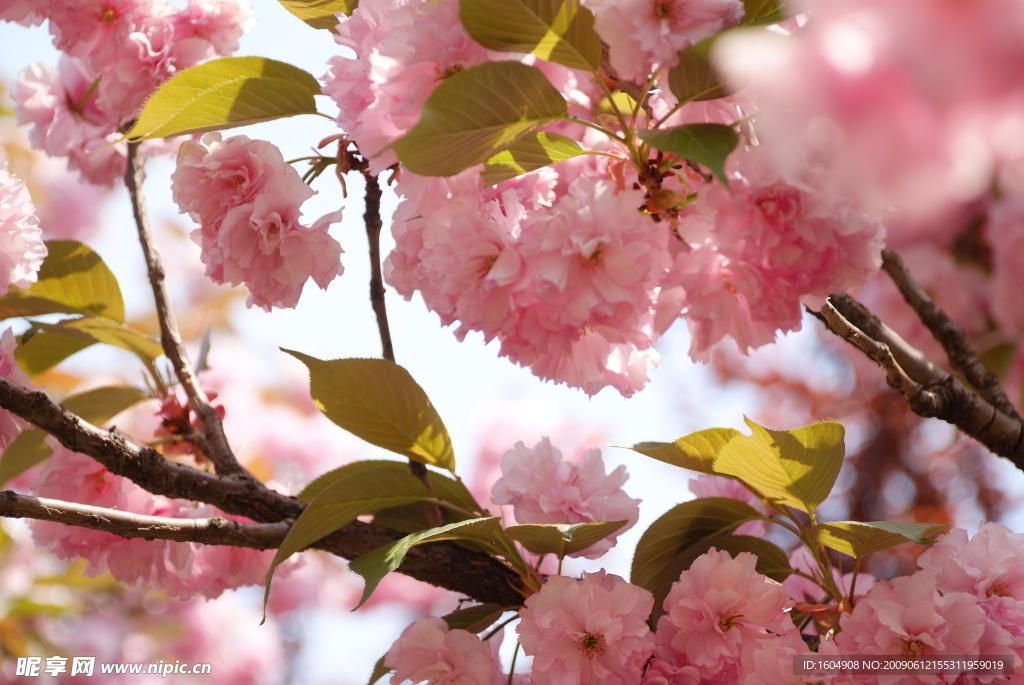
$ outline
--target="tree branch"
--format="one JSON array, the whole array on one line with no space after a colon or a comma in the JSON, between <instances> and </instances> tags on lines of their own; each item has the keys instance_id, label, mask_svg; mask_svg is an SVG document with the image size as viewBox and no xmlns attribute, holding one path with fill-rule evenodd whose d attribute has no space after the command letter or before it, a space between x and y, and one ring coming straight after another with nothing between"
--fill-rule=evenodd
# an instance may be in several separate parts
<instances>
[{"instance_id":1,"label":"tree branch","mask_svg":"<svg viewBox=\"0 0 1024 685\"><path fill-rule=\"evenodd\" d=\"M601 57L599 67L609 78L617 84L620 90L628 95L636 102L640 103L648 118L653 120L653 113L650 105L647 99L647 93L644 87L637 83L620 77L610 62L610 49L608 45L602 41L601 46Z\"/></svg>"},{"instance_id":2,"label":"tree branch","mask_svg":"<svg viewBox=\"0 0 1024 685\"><path fill-rule=\"evenodd\" d=\"M291 521L272 523L242 523L217 517L198 519L145 516L112 509L23 495L8 490L0 493L0 516L12 518L29 518L108 532L126 539L141 538L149 540L157 539L213 545L224 545L262 550L279 547L290 527Z\"/></svg>"},{"instance_id":3,"label":"tree branch","mask_svg":"<svg viewBox=\"0 0 1024 685\"><path fill-rule=\"evenodd\" d=\"M165 283L165 273L149 225L142 188L144 174L138 155L140 143L128 143L127 162L125 181L128 190L151 285L154 294L157 316L160 325L162 346L203 428L202 440L198 440L200 449L212 462L218 474L225 476L248 475L244 468L238 463L228 443L219 415L200 386L191 368L170 302Z\"/></svg>"},{"instance_id":4,"label":"tree branch","mask_svg":"<svg viewBox=\"0 0 1024 685\"><path fill-rule=\"evenodd\" d=\"M1007 458L1019 469L1024 470L1024 424L1019 418L1005 414L949 373L928 361L923 354L882 323L861 304L847 294L830 296L828 305L821 312L832 332L857 346L885 370L889 384L903 394L916 414L927 418L934 417L955 425L996 454Z\"/></svg>"},{"instance_id":5,"label":"tree branch","mask_svg":"<svg viewBox=\"0 0 1024 685\"><path fill-rule=\"evenodd\" d=\"M905 299L946 352L951 367L963 375L969 384L975 388L982 397L1006 415L1020 420L1018 413L1004 392L997 378L979 359L969 343L964 329L944 312L912 277L899 255L892 250L884 249L882 253L882 267L889 275Z\"/></svg>"},{"instance_id":6,"label":"tree branch","mask_svg":"<svg viewBox=\"0 0 1024 685\"><path fill-rule=\"evenodd\" d=\"M51 434L66 448L92 457L114 474L127 478L153 494L211 504L230 514L244 516L260 523L296 519L305 507L303 501L272 491L254 478L224 478L167 460L153 449L131 443L115 429L106 430L96 427L51 401L44 392L30 391L0 376L0 406ZM521 582L517 574L487 555L469 550L452 542L438 542L412 547L398 571L422 581L467 595L480 601L512 606L522 602ZM347 559L354 559L402 538L405 534L377 525L354 521L313 545Z\"/></svg>"}]
</instances>

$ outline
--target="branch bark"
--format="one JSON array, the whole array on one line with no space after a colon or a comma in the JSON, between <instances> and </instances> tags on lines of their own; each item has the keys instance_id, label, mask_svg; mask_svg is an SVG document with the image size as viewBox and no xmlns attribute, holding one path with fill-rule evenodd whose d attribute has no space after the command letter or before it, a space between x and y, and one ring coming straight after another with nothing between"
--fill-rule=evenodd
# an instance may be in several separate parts
<instances>
[{"instance_id":1,"label":"branch bark","mask_svg":"<svg viewBox=\"0 0 1024 685\"><path fill-rule=\"evenodd\" d=\"M203 428L202 439L198 441L201 450L212 462L218 474L225 476L245 476L249 475L237 461L228 443L219 415L200 386L191 368L171 305L165 282L165 273L150 228L142 189L144 174L139 158L139 143L128 143L127 162L125 181L128 190L151 285L154 295L157 317L160 325L162 346Z\"/></svg>"},{"instance_id":2,"label":"branch bark","mask_svg":"<svg viewBox=\"0 0 1024 685\"><path fill-rule=\"evenodd\" d=\"M298 517L306 505L299 500L270 490L253 478L225 478L170 461L154 450L131 442L115 429L106 430L96 427L51 401L45 393L30 391L0 376L0 406L51 434L66 448L91 456L113 473L127 478L154 494L212 504L228 514L244 516L260 523L274 523ZM522 602L521 581L514 572L487 555L471 551L452 542L438 542L412 547L398 571L422 581L466 595L480 601L512 606ZM404 534L376 525L355 521L323 539L313 546L352 560L401 538Z\"/></svg>"},{"instance_id":3,"label":"branch bark","mask_svg":"<svg viewBox=\"0 0 1024 685\"><path fill-rule=\"evenodd\" d=\"M1024 424L1019 418L1002 412L978 393L965 386L958 378L932 363L921 353L849 295L843 294L829 297L830 306L823 308L821 313L832 332L854 344L886 370L888 384L903 394L915 413L926 418L934 417L955 425L996 454L1007 458L1019 469L1024 470ZM831 307L839 317L830 312Z\"/></svg>"},{"instance_id":4,"label":"branch bark","mask_svg":"<svg viewBox=\"0 0 1024 685\"><path fill-rule=\"evenodd\" d=\"M898 254L886 248L882 253L882 267L886 271L905 299L946 352L951 368L961 373L970 385L986 400L1006 415L1017 419L1021 418L1003 390L997 378L980 360L968 341L966 333L962 327L945 313L913 278Z\"/></svg>"},{"instance_id":5,"label":"branch bark","mask_svg":"<svg viewBox=\"0 0 1024 685\"><path fill-rule=\"evenodd\" d=\"M281 544L291 525L290 521L257 524L232 521L220 517L196 519L145 516L122 511L63 501L22 495L9 490L0 492L0 516L12 518L29 518L108 532L126 539L139 538L150 540L157 539L213 545L224 545L262 550L276 548Z\"/></svg>"}]
</instances>

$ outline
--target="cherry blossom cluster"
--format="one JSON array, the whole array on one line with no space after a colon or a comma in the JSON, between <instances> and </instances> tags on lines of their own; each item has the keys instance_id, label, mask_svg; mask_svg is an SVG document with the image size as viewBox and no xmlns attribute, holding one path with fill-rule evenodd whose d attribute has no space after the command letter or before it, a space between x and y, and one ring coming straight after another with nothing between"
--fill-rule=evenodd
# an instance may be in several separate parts
<instances>
[{"instance_id":1,"label":"cherry blossom cluster","mask_svg":"<svg viewBox=\"0 0 1024 685\"><path fill-rule=\"evenodd\" d=\"M207 276L217 283L245 284L249 291L248 306L256 305L268 311L273 307L295 308L306 281L311 278L323 290L343 269L340 262L341 247L328 233L328 226L341 220L341 211L326 214L309 226L300 223L301 204L315 194L284 159L279 149L270 143L237 136L223 142L220 133L204 135L200 142L187 141L180 146L176 170L172 176L172 194L182 212L187 212L200 226L191 236L201 247Z\"/></svg>"},{"instance_id":2,"label":"cherry blossom cluster","mask_svg":"<svg viewBox=\"0 0 1024 685\"><path fill-rule=\"evenodd\" d=\"M35 208L27 188L23 182L8 171L6 163L0 163L0 295L6 294L12 285L28 289L36 279L36 275L47 253Z\"/></svg>"},{"instance_id":3,"label":"cherry blossom cluster","mask_svg":"<svg viewBox=\"0 0 1024 685\"><path fill-rule=\"evenodd\" d=\"M818 174L782 174L759 149L744 144L730 160L728 189L692 165L676 164L655 174L634 164L621 136L613 137L569 120L546 128L579 141L588 153L491 186L482 179L482 165L448 178L423 178L403 170L396 188L403 200L392 219L396 248L386 261L385 278L407 299L417 292L461 340L471 330L500 341L500 353L542 377L578 387L591 395L610 385L627 397L644 386L658 357L652 346L675 319L685 318L693 334L692 356L703 360L712 344L730 337L744 350L772 341L777 332L801 327L801 303L862 284L877 269L884 231L878 220L859 212L852 202L838 197L818 198ZM337 121L379 172L398 161L389 144L415 126L426 98L448 75L493 60L521 60L539 67L565 98L573 117L624 133L609 113L606 86L589 73L526 56L486 51L460 25L458 2L371 0L340 21L335 39L356 56L333 58L323 89L341 109ZM689 123L733 124L751 110L750 103L735 97L680 107L663 82L665 70L678 62L678 51L739 22L745 10L739 0L703 0L699 2L593 2L583 3L594 12L597 30L611 47L611 65L623 77L654 84L636 127L673 126ZM651 169L663 160L651 157Z\"/></svg>"},{"instance_id":4,"label":"cherry blossom cluster","mask_svg":"<svg viewBox=\"0 0 1024 685\"><path fill-rule=\"evenodd\" d=\"M654 631L647 626L655 600L649 591L601 570L578 579L559 575L549 577L538 593L529 597L519 613L518 640L523 652L533 657L532 673L518 675L516 682L537 685L581 685L601 682L628 685L695 685L703 683L755 685L804 683L806 676L794 674L793 657L814 653L809 645L817 644L817 653L835 655L955 655L1012 656L1018 669L1024 655L1024 535L1014 534L1000 524L986 522L972 539L960 528L945 534L919 558L920 569L913 575L877 581L867 576L850 609L831 608L839 618L831 629L820 634L814 626L800 628L792 618L794 612L808 611L800 589L811 582L796 576L782 585L755 571L756 557L747 551L734 555L714 548L697 558L670 588ZM430 685L453 682L469 685L490 685L506 681L491 645L464 630L451 629L439 618L425 618L407 627L388 653L384 664L395 670L392 683L408 681ZM875 676L835 676L829 683L919 683L920 676L892 677L888 681ZM952 682L936 676L934 682Z\"/></svg>"},{"instance_id":5,"label":"cherry blossom cluster","mask_svg":"<svg viewBox=\"0 0 1024 685\"><path fill-rule=\"evenodd\" d=\"M183 9L163 0L103 0L99 2L80 0L7 0L0 4L0 20L36 25L46 19L56 47L64 53L57 68L42 63L29 66L18 77L12 89L18 122L32 125L29 134L33 146L54 157L67 157L70 168L80 170L85 180L98 185L112 186L123 176L126 156L125 144L118 142L125 126L137 116L145 99L176 72L237 50L239 38L249 25L249 9L243 0L191 0ZM167 149L167 143L151 143L146 146L151 154Z\"/></svg>"}]
</instances>

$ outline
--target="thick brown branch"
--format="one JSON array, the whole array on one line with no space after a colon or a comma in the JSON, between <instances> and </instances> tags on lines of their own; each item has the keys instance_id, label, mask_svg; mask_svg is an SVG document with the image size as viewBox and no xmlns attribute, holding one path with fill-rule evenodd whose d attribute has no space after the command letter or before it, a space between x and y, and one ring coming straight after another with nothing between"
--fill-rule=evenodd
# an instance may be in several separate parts
<instances>
[{"instance_id":1,"label":"thick brown branch","mask_svg":"<svg viewBox=\"0 0 1024 685\"><path fill-rule=\"evenodd\" d=\"M218 474L225 476L248 475L235 458L227 440L220 417L199 384L191 368L171 305L165 282L165 272L150 229L142 189L144 175L138 154L140 143L129 143L128 148L125 181L131 200L134 215L155 301L157 316L160 325L162 346L203 428L203 438L200 442L200 448L213 463Z\"/></svg>"},{"instance_id":2,"label":"thick brown branch","mask_svg":"<svg viewBox=\"0 0 1024 685\"><path fill-rule=\"evenodd\" d=\"M1006 457L1018 468L1024 470L1024 425L1019 418L1003 413L978 394L967 387L956 377L928 361L923 354L882 323L861 304L851 297L844 294L830 297L829 301L849 329L829 314L828 307L822 309L830 330L855 345L886 370L888 383L904 395L914 412L920 416L938 418L956 426L998 455Z\"/></svg>"},{"instance_id":3,"label":"thick brown branch","mask_svg":"<svg viewBox=\"0 0 1024 685\"><path fill-rule=\"evenodd\" d=\"M126 539L141 538L149 540L158 539L214 545L224 545L262 550L277 548L287 533L292 521L272 523L242 523L217 517L197 519L145 516L117 510L18 494L12 491L2 491L0 495L0 516L12 518L30 518L108 532Z\"/></svg>"},{"instance_id":4,"label":"thick brown branch","mask_svg":"<svg viewBox=\"0 0 1024 685\"><path fill-rule=\"evenodd\" d=\"M982 397L1006 415L1021 419L1004 392L996 376L981 362L969 343L964 329L944 312L912 277L899 255L886 248L882 253L882 265L905 299L946 352L951 367L963 375L969 384L975 388Z\"/></svg>"},{"instance_id":5,"label":"thick brown branch","mask_svg":"<svg viewBox=\"0 0 1024 685\"><path fill-rule=\"evenodd\" d=\"M154 450L131 443L115 429L107 430L95 427L51 401L44 393L30 391L0 376L0 406L49 433L67 448L94 458L114 474L128 478L151 493L173 498L209 503L230 514L243 516L262 523L298 518L305 506L303 502L270 490L253 478L224 478L170 461ZM422 581L467 595L480 601L512 606L522 601L521 584L516 574L492 558L449 542L439 542L413 547L399 571ZM400 539L404 534L376 525L354 521L317 543L315 547L348 559L353 559Z\"/></svg>"}]
</instances>

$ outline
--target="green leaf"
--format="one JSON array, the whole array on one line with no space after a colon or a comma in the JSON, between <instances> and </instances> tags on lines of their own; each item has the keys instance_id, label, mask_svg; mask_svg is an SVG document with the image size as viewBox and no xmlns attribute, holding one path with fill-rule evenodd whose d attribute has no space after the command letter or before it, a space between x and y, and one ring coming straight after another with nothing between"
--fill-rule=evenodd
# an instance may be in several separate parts
<instances>
[{"instance_id":1,"label":"green leaf","mask_svg":"<svg viewBox=\"0 0 1024 685\"><path fill-rule=\"evenodd\" d=\"M297 496L299 500L309 503L324 490L335 482L353 474L371 470L389 470L401 473L409 473L409 468L407 463L385 460L360 460L343 466L325 473L315 479L304 488Z\"/></svg>"},{"instance_id":2,"label":"green leaf","mask_svg":"<svg viewBox=\"0 0 1024 685\"><path fill-rule=\"evenodd\" d=\"M296 351L281 349L306 364L310 371L311 396L318 408L334 423L367 442L420 462L455 471L455 457L450 437L440 417L424 391L403 367L385 359L354 359L320 360Z\"/></svg>"},{"instance_id":3,"label":"green leaf","mask_svg":"<svg viewBox=\"0 0 1024 685\"><path fill-rule=\"evenodd\" d=\"M714 474L713 462L724 445L734 438L743 435L740 431L729 428L709 428L692 433L678 439L671 443L659 442L643 442L635 444L629 449L666 463L682 468L707 474Z\"/></svg>"},{"instance_id":4,"label":"green leaf","mask_svg":"<svg viewBox=\"0 0 1024 685\"><path fill-rule=\"evenodd\" d=\"M624 115L631 113L636 109L636 101L628 94L621 91L617 91L610 96L602 99L594 110L595 114L605 114L614 116L617 112Z\"/></svg>"},{"instance_id":5,"label":"green leaf","mask_svg":"<svg viewBox=\"0 0 1024 685\"><path fill-rule=\"evenodd\" d=\"M487 546L499 528L500 518L494 517L481 519L471 519L411 534L399 540L360 557L350 562L349 569L365 578L365 587L361 600L354 610L359 608L367 601L382 579L400 566L407 553L413 546L429 542L448 540L470 540Z\"/></svg>"},{"instance_id":6,"label":"green leaf","mask_svg":"<svg viewBox=\"0 0 1024 685\"><path fill-rule=\"evenodd\" d=\"M391 669L384 665L386 655L379 658L374 667L367 685L373 685L385 675L391 672Z\"/></svg>"},{"instance_id":7,"label":"green leaf","mask_svg":"<svg viewBox=\"0 0 1024 685\"><path fill-rule=\"evenodd\" d=\"M583 150L576 141L564 135L546 132L530 132L506 149L487 160L482 175L484 185L490 186L535 170L583 154Z\"/></svg>"},{"instance_id":8,"label":"green leaf","mask_svg":"<svg viewBox=\"0 0 1024 685\"><path fill-rule=\"evenodd\" d=\"M379 511L374 518L374 523L405 533L411 533L424 530L430 527L425 518L422 504L409 504ZM438 473L429 472L428 476L435 497L455 505L468 512L488 514L480 506L461 482ZM465 520L471 517L446 507L441 507L441 513L444 524Z\"/></svg>"},{"instance_id":9,"label":"green leaf","mask_svg":"<svg viewBox=\"0 0 1024 685\"><path fill-rule=\"evenodd\" d=\"M678 64L670 69L668 77L670 90L678 98L679 102L700 101L720 98L732 93L731 89L720 82L712 67L709 55L710 46L715 38L709 38L678 53Z\"/></svg>"},{"instance_id":10,"label":"green leaf","mask_svg":"<svg viewBox=\"0 0 1024 685\"><path fill-rule=\"evenodd\" d=\"M679 571L675 571L675 558L684 550L706 539L725 535L747 521L763 519L762 515L747 504L734 499L717 497L695 499L678 505L659 518L645 531L637 545L631 568L631 582L656 594L678 579ZM660 615L661 605L656 601L654 614ZM656 621L656 616L652 615L652 626Z\"/></svg>"},{"instance_id":11,"label":"green leaf","mask_svg":"<svg viewBox=\"0 0 1024 685\"><path fill-rule=\"evenodd\" d=\"M11 286L8 294L0 298L0 318L35 316L58 313L100 315L119 322L124 320L124 304L118 283L113 274L96 252L79 242L66 240L46 241L48 253L37 276L37 282L27 289Z\"/></svg>"},{"instance_id":12,"label":"green leaf","mask_svg":"<svg viewBox=\"0 0 1024 685\"><path fill-rule=\"evenodd\" d=\"M950 528L949 524L908 523L886 522L860 522L846 521L826 523L813 526L808 529L810 539L832 549L856 558L909 542L926 545L934 544L933 537Z\"/></svg>"},{"instance_id":13,"label":"green leaf","mask_svg":"<svg viewBox=\"0 0 1024 685\"><path fill-rule=\"evenodd\" d=\"M279 0L280 4L289 12L300 19L313 28L333 30L339 23L335 15L336 11L350 16L358 5L358 0Z\"/></svg>"},{"instance_id":14,"label":"green leaf","mask_svg":"<svg viewBox=\"0 0 1024 685\"><path fill-rule=\"evenodd\" d=\"M307 72L285 63L260 57L226 57L207 62L180 72L159 87L146 103L134 126L127 134L127 140L136 141L221 130L295 115L316 113L314 96L321 92L317 80Z\"/></svg>"},{"instance_id":15,"label":"green leaf","mask_svg":"<svg viewBox=\"0 0 1024 685\"><path fill-rule=\"evenodd\" d=\"M147 398L146 394L136 388L124 386L105 386L69 396L61 403L66 409L93 424L99 426L107 422L122 411ZM24 431L9 445L0 457L0 486L51 455L52 450L44 441L47 434L39 429L33 428Z\"/></svg>"},{"instance_id":16,"label":"green leaf","mask_svg":"<svg viewBox=\"0 0 1024 685\"><path fill-rule=\"evenodd\" d=\"M623 520L611 522L594 522L574 524L526 524L509 527L505 531L512 539L522 544L526 549L535 554L556 554L560 559L588 548L622 528L628 522Z\"/></svg>"},{"instance_id":17,"label":"green leaf","mask_svg":"<svg viewBox=\"0 0 1024 685\"><path fill-rule=\"evenodd\" d=\"M290 529L278 550L266 575L264 608L268 599L273 573L277 566L293 554L300 551L351 522L361 515L373 514L382 509L425 500L429 496L423 483L406 470L399 471L390 466L357 469L332 483L313 498ZM394 462L376 462L380 464L391 464Z\"/></svg>"},{"instance_id":18,"label":"green leaf","mask_svg":"<svg viewBox=\"0 0 1024 685\"><path fill-rule=\"evenodd\" d=\"M788 431L774 431L765 429L749 419L745 419L754 435L737 437L724 446L714 464L714 472L737 477L766 499L811 513L828 497L841 469L845 451L843 425L835 421L825 421Z\"/></svg>"},{"instance_id":19,"label":"green leaf","mask_svg":"<svg viewBox=\"0 0 1024 685\"><path fill-rule=\"evenodd\" d=\"M441 617L447 624L450 630L459 629L478 634L490 627L507 611L515 608L507 608L497 604L489 603L459 609Z\"/></svg>"},{"instance_id":20,"label":"green leaf","mask_svg":"<svg viewBox=\"0 0 1024 685\"><path fill-rule=\"evenodd\" d=\"M415 173L430 176L452 176L469 167L486 161L497 153L509 147L527 133L540 126L568 116L566 101L539 69L516 62L500 61L486 63L452 74L428 97L416 126L392 145L402 164Z\"/></svg>"},{"instance_id":21,"label":"green leaf","mask_svg":"<svg viewBox=\"0 0 1024 685\"><path fill-rule=\"evenodd\" d=\"M723 184L729 185L724 169L727 156L738 146L739 136L732 127L720 124L689 124L670 128L639 130L635 134L646 143L658 149L675 154L683 158L707 166Z\"/></svg>"},{"instance_id":22,"label":"green leaf","mask_svg":"<svg viewBox=\"0 0 1024 685\"><path fill-rule=\"evenodd\" d=\"M596 71L601 58L601 41L593 27L594 15L575 0L460 0L460 19L469 34L484 47L497 51L533 54L542 59L585 71Z\"/></svg>"},{"instance_id":23,"label":"green leaf","mask_svg":"<svg viewBox=\"0 0 1024 685\"><path fill-rule=\"evenodd\" d=\"M50 368L75 353L96 343L103 343L129 351L145 362L150 363L164 353L160 343L118 322L104 318L87 316L80 318L66 320L53 324L35 324L37 331L22 342L15 351L15 357L22 369L34 376Z\"/></svg>"},{"instance_id":24,"label":"green leaf","mask_svg":"<svg viewBox=\"0 0 1024 685\"><path fill-rule=\"evenodd\" d=\"M745 14L740 25L756 25L777 23L785 20L788 16L786 12L788 1L784 0L742 0L745 7Z\"/></svg>"}]
</instances>

